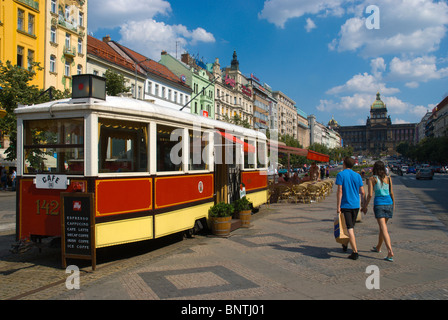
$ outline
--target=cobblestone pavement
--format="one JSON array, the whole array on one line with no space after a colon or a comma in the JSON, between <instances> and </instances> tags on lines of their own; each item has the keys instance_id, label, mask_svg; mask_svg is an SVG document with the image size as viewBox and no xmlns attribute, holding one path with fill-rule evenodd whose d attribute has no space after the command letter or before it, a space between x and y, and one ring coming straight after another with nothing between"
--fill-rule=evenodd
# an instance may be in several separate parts
<instances>
[{"instance_id":1,"label":"cobblestone pavement","mask_svg":"<svg viewBox=\"0 0 448 320\"><path fill-rule=\"evenodd\" d=\"M140 245L132 256L116 252L111 248L99 252L99 260L96 271L92 272L88 265L81 266L80 290L68 290L64 284L68 275L61 269L60 248L45 249L39 254L33 249L22 255L10 255L0 250L0 299L103 300L213 300L217 299L234 300L329 300L337 299L360 300L444 300L448 299L448 229L417 199L398 180L394 180L396 199L396 212L388 224L395 255L394 262L385 261L385 246L382 253L370 252L371 247L377 243L378 227L371 208L355 228L360 259L353 261L347 258L349 253L344 253L333 237L333 220L335 213L336 191L320 202L308 204L280 203L264 207L253 217L250 228L237 229L225 238L203 235L181 241L175 241L153 250L142 250ZM379 289L368 289L368 284L372 282L371 265L379 271ZM0 236L1 243L11 240L12 234Z\"/></svg>"}]
</instances>

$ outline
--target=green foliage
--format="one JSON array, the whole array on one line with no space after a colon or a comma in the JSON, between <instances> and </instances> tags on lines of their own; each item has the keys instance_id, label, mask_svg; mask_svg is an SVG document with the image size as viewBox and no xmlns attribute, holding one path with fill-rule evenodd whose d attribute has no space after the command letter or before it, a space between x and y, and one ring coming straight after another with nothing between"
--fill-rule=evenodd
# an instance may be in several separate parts
<instances>
[{"instance_id":1,"label":"green foliage","mask_svg":"<svg viewBox=\"0 0 448 320\"><path fill-rule=\"evenodd\" d=\"M234 212L234 208L231 204L227 204L223 202L219 202L221 203L216 204L209 209L209 216L212 217L227 217L232 216L233 212Z\"/></svg>"},{"instance_id":2,"label":"green foliage","mask_svg":"<svg viewBox=\"0 0 448 320\"><path fill-rule=\"evenodd\" d=\"M252 202L251 202L244 196L245 197L236 200L232 203L235 212L239 212L249 210L253 209L252 208Z\"/></svg>"},{"instance_id":3,"label":"green foliage","mask_svg":"<svg viewBox=\"0 0 448 320\"><path fill-rule=\"evenodd\" d=\"M422 162L426 162L447 163L448 159L448 137L427 137L420 141L417 145L413 145L406 142L401 143L397 146L396 151L402 155L415 161Z\"/></svg>"},{"instance_id":4,"label":"green foliage","mask_svg":"<svg viewBox=\"0 0 448 320\"><path fill-rule=\"evenodd\" d=\"M106 80L106 91L107 95L114 96L116 96L121 93L125 93L130 91L130 88L126 87L125 83L125 79L123 75L115 72L113 70L109 69L105 72L104 78L105 76Z\"/></svg>"}]
</instances>

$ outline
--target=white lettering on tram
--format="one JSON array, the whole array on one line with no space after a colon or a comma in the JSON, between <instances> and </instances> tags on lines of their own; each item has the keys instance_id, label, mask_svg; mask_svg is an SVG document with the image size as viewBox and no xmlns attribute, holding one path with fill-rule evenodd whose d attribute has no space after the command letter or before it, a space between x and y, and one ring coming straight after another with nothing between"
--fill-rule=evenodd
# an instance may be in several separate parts
<instances>
[{"instance_id":1,"label":"white lettering on tram","mask_svg":"<svg viewBox=\"0 0 448 320\"><path fill-rule=\"evenodd\" d=\"M278 161L278 154L275 148L271 149L268 158L266 140L257 138L247 137L241 134L226 130L224 134L225 138L223 138L219 135L215 133L214 144L214 162L217 164L241 164L244 162L246 167L259 168L267 168L269 164L276 164ZM193 139L187 154L193 151L192 158L192 164L200 164L204 162L209 165L210 134L206 131L203 132L200 123L193 123ZM179 128L172 131L170 135L170 141L177 142L170 150L170 159L173 164L178 165L182 164L182 159L184 144L182 140L184 129ZM277 141L278 135L277 130L271 130L271 140Z\"/></svg>"}]
</instances>

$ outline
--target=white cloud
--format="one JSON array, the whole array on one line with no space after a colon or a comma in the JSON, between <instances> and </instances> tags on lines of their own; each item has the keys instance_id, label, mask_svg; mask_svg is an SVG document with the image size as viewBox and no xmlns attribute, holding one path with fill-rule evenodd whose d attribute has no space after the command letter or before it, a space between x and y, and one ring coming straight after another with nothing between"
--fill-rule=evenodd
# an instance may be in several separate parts
<instances>
[{"instance_id":1,"label":"white cloud","mask_svg":"<svg viewBox=\"0 0 448 320\"><path fill-rule=\"evenodd\" d=\"M373 59L372 58L371 63L372 73L375 78L379 78L379 80L382 76L382 74L386 69L386 65L384 59L381 57Z\"/></svg>"},{"instance_id":2,"label":"white cloud","mask_svg":"<svg viewBox=\"0 0 448 320\"><path fill-rule=\"evenodd\" d=\"M407 86L412 88L418 86L418 82L426 82L435 79L440 79L448 76L448 68L438 69L436 63L436 56L424 56L412 59L402 59L395 57L391 60L389 78L396 80L402 80L407 81Z\"/></svg>"},{"instance_id":3,"label":"white cloud","mask_svg":"<svg viewBox=\"0 0 448 320\"><path fill-rule=\"evenodd\" d=\"M90 0L88 3L88 32L94 32L100 28L114 28L123 24L129 21L137 21L152 18L159 14L163 15L167 15L171 13L171 6L169 2L164 0L116 0L112 1L108 0Z\"/></svg>"},{"instance_id":4,"label":"white cloud","mask_svg":"<svg viewBox=\"0 0 448 320\"><path fill-rule=\"evenodd\" d=\"M122 25L120 31L122 38L120 42L138 52L140 52L156 60L160 57L161 50L165 50L171 54L175 55L176 41L178 53L184 51L188 43L193 45L199 42L215 42L214 36L202 28L198 28L191 31L186 27L182 25L168 25L162 22L158 22L152 19L148 19L141 21L132 21Z\"/></svg>"},{"instance_id":5,"label":"white cloud","mask_svg":"<svg viewBox=\"0 0 448 320\"><path fill-rule=\"evenodd\" d=\"M406 124L410 123L409 121L397 118L394 118L396 119L392 122L395 124Z\"/></svg>"},{"instance_id":6,"label":"white cloud","mask_svg":"<svg viewBox=\"0 0 448 320\"><path fill-rule=\"evenodd\" d=\"M306 0L266 0L263 8L258 17L261 19L265 19L269 22L274 24L278 27L283 28L288 19L303 17L303 15L308 14L335 15L340 16L344 11L340 4L348 0L312 0L314 1Z\"/></svg>"},{"instance_id":7,"label":"white cloud","mask_svg":"<svg viewBox=\"0 0 448 320\"><path fill-rule=\"evenodd\" d=\"M88 2L89 8L89 18L88 32L94 32L100 28L111 29L118 29L122 39L114 39L138 52L157 60L162 50L166 50L171 54L175 55L176 47L178 52L184 52L189 45L193 46L201 42L215 42L214 35L200 27L190 31L186 26L180 25L170 25L156 20L155 17L159 15L168 16L172 11L170 3L165 0L116 0L112 1L106 0L92 0Z\"/></svg>"},{"instance_id":8,"label":"white cloud","mask_svg":"<svg viewBox=\"0 0 448 320\"><path fill-rule=\"evenodd\" d=\"M334 39L329 45L330 49L341 51L359 51L364 57L373 57L388 54L403 54L422 55L438 50L441 41L446 34L448 22L448 5L442 1L435 2L431 0L376 0L375 4L380 10L380 29L368 29L365 25L365 21L369 14L365 14L365 9L371 2L365 1L353 7L354 17L347 20L341 27L338 38Z\"/></svg>"},{"instance_id":9,"label":"white cloud","mask_svg":"<svg viewBox=\"0 0 448 320\"><path fill-rule=\"evenodd\" d=\"M312 31L311 30L316 28L316 24L314 22L311 18L307 18L306 23L306 24L305 28L308 33Z\"/></svg>"},{"instance_id":10,"label":"white cloud","mask_svg":"<svg viewBox=\"0 0 448 320\"><path fill-rule=\"evenodd\" d=\"M374 94L379 91L385 94L393 94L399 92L400 90L396 88L388 88L384 82L380 82L378 78L367 73L358 74L349 79L345 84L331 88L325 93L334 95L337 94L350 92L351 94L356 92Z\"/></svg>"}]
</instances>

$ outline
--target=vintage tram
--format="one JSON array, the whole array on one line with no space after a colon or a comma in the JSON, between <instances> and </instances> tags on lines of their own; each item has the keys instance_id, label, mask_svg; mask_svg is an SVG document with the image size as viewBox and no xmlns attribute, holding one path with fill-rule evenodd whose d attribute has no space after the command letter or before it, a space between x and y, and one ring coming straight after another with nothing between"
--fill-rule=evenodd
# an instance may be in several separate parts
<instances>
[{"instance_id":1,"label":"vintage tram","mask_svg":"<svg viewBox=\"0 0 448 320\"><path fill-rule=\"evenodd\" d=\"M206 227L208 220L208 210L216 202L232 202L240 185L244 184L248 197L256 208L267 201L267 140L263 133L169 108L158 106L150 102L122 97L106 97L104 79L91 75L73 76L73 87L72 98L35 105L20 106L16 109L17 121L17 240L34 240L44 237L61 237L61 226L62 194L91 194L93 200L94 234L95 248L99 248L157 238L175 233L192 230L200 224Z\"/></svg>"}]
</instances>

